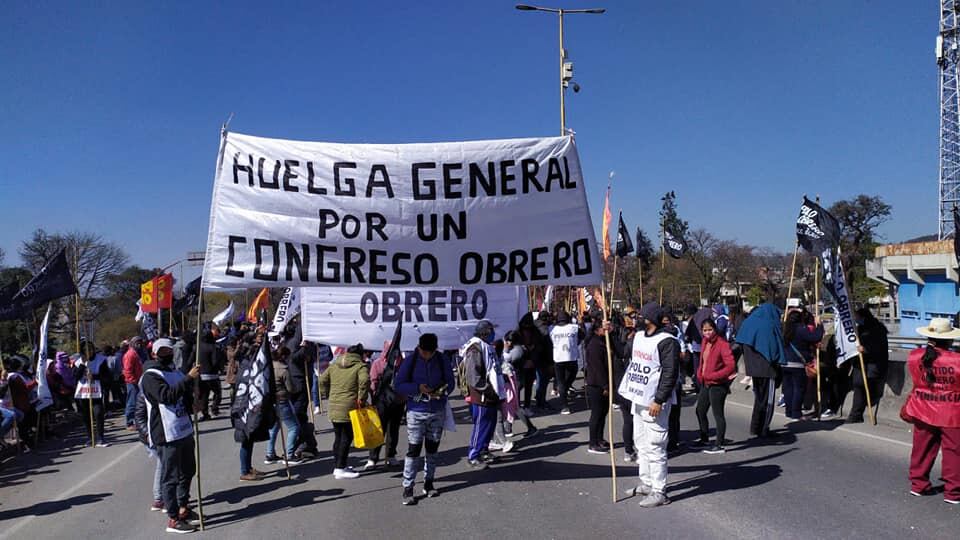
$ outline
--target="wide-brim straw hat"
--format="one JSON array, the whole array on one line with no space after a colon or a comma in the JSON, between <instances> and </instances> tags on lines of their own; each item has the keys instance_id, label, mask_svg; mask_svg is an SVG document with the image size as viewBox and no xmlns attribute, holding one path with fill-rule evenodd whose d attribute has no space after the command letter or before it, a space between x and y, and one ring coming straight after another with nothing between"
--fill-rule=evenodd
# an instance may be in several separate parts
<instances>
[{"instance_id":1,"label":"wide-brim straw hat","mask_svg":"<svg viewBox=\"0 0 960 540\"><path fill-rule=\"evenodd\" d=\"M960 338L960 329L954 328L951 320L946 318L932 318L928 326L917 328L917 333L928 338L949 340Z\"/></svg>"}]
</instances>

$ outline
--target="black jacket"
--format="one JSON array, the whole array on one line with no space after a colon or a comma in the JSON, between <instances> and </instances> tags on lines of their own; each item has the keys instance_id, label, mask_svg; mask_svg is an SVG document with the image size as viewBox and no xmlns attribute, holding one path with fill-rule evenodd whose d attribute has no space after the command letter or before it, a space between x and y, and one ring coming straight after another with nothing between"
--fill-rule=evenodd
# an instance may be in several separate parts
<instances>
[{"instance_id":1,"label":"black jacket","mask_svg":"<svg viewBox=\"0 0 960 540\"><path fill-rule=\"evenodd\" d=\"M287 367L293 390L289 392L289 397L290 401L296 401L304 394L308 387L306 374L308 367L308 363L316 357L316 345L309 342L302 347L297 347L289 357Z\"/></svg>"},{"instance_id":2,"label":"black jacket","mask_svg":"<svg viewBox=\"0 0 960 540\"><path fill-rule=\"evenodd\" d=\"M884 380L887 374L889 359L889 348L887 330L880 321L873 319L864 322L858 329L860 343L865 351L863 355L867 378ZM854 374L853 383L860 387L863 383L858 360L853 363Z\"/></svg>"},{"instance_id":3,"label":"black jacket","mask_svg":"<svg viewBox=\"0 0 960 540\"><path fill-rule=\"evenodd\" d=\"M585 348L585 384L589 386L600 387L604 389L609 389L608 361L607 354L606 338L592 333L587 340ZM615 345L611 343L611 349Z\"/></svg>"},{"instance_id":4,"label":"black jacket","mask_svg":"<svg viewBox=\"0 0 960 540\"><path fill-rule=\"evenodd\" d=\"M746 344L741 344L742 350L742 356L744 363L746 375L752 377L771 378L776 379L779 375L779 371L777 366L771 363L751 346Z\"/></svg>"},{"instance_id":5,"label":"black jacket","mask_svg":"<svg viewBox=\"0 0 960 540\"><path fill-rule=\"evenodd\" d=\"M149 361L144 367L144 374L141 381L144 397L155 408L161 404L170 405L176 405L182 398L185 411L192 412L194 380L186 376L181 382L174 386L168 385L164 378L153 373L146 373L151 369L156 369L162 371L173 371L172 362L167 369L157 361ZM159 414L155 414L150 417L149 428L151 437L155 445L166 444L164 431Z\"/></svg>"},{"instance_id":6,"label":"black jacket","mask_svg":"<svg viewBox=\"0 0 960 540\"><path fill-rule=\"evenodd\" d=\"M225 364L225 353L221 350L217 346L212 337L205 337L200 340L198 351L200 371L201 375L207 375L218 374L220 370Z\"/></svg>"}]
</instances>

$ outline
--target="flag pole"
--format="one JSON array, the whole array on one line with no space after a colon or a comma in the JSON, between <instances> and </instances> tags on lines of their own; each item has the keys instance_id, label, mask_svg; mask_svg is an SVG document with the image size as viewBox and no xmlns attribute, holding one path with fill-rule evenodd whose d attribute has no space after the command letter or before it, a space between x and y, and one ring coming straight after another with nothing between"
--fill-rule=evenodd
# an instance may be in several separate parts
<instances>
[{"instance_id":1,"label":"flag pole","mask_svg":"<svg viewBox=\"0 0 960 540\"><path fill-rule=\"evenodd\" d=\"M662 305L663 303L663 280L665 269L665 249L664 245L665 241L665 224L662 219L661 224L661 274L658 281L660 281L659 286L659 304Z\"/></svg>"},{"instance_id":2,"label":"flag pole","mask_svg":"<svg viewBox=\"0 0 960 540\"><path fill-rule=\"evenodd\" d=\"M639 283L639 303L641 307L643 304L643 281L642 264L642 260L639 256L638 259Z\"/></svg>"},{"instance_id":3,"label":"flag pole","mask_svg":"<svg viewBox=\"0 0 960 540\"><path fill-rule=\"evenodd\" d=\"M817 419L819 422L823 414L821 390L820 348L818 345L815 352L816 372L817 404ZM814 311L818 321L820 316L819 300L820 260L818 256L815 261L815 274L814 278L815 282L815 302Z\"/></svg>"},{"instance_id":4,"label":"flag pole","mask_svg":"<svg viewBox=\"0 0 960 540\"><path fill-rule=\"evenodd\" d=\"M783 322L785 322L787 317L788 310L786 308L786 304L789 300L792 294L792 291L794 280L797 257L799 249L799 240L795 244L795 248L792 262L787 294L785 301L785 308L783 314Z\"/></svg>"},{"instance_id":5,"label":"flag pole","mask_svg":"<svg viewBox=\"0 0 960 540\"><path fill-rule=\"evenodd\" d=\"M616 459L614 451L612 418L613 406L613 386L612 363L612 353L610 343L610 336L606 329L612 304L614 291L611 285L611 300L608 304L605 294L604 288L601 286L601 294L603 298L606 309L602 311L603 315L603 319L605 342L607 353L608 383L608 416L607 420L608 432L608 437L610 441L609 455L611 464L612 486L612 502L617 503L617 482ZM614 253L614 259L613 282L615 283L618 256Z\"/></svg>"},{"instance_id":6,"label":"flag pole","mask_svg":"<svg viewBox=\"0 0 960 540\"><path fill-rule=\"evenodd\" d=\"M201 531L205 531L202 497L200 447L199 442L200 428L195 406L192 414L195 437L195 457L196 465L197 493L198 513ZM203 289L201 285L198 296L197 309L197 325L195 353L195 366L199 366L199 351L201 328L203 301L202 303ZM199 379L194 383L199 385Z\"/></svg>"},{"instance_id":7,"label":"flag pole","mask_svg":"<svg viewBox=\"0 0 960 540\"><path fill-rule=\"evenodd\" d=\"M96 447L96 443L95 424L93 411L92 388L92 372L91 367L92 359L87 358L85 359L87 370L86 376L89 384L88 397L88 409L90 424L91 447ZM84 351L80 351L80 300L79 287L77 287L77 293L75 294L76 346L77 352L83 357ZM77 284L79 275L79 261L78 248L74 245L74 266L75 272L74 283Z\"/></svg>"}]
</instances>

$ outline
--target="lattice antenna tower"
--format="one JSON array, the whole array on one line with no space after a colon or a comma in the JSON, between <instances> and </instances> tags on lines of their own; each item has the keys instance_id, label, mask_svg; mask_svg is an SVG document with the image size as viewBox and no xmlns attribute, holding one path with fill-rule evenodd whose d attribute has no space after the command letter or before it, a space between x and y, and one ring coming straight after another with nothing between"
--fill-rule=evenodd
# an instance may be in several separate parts
<instances>
[{"instance_id":1,"label":"lattice antenna tower","mask_svg":"<svg viewBox=\"0 0 960 540\"><path fill-rule=\"evenodd\" d=\"M952 212L954 206L960 204L960 100L960 77L958 77L958 65L960 58L960 36L958 36L958 0L940 0L940 22L939 33L936 40L936 54L939 73L940 116L939 187L939 212L938 235L939 239L951 237L954 231Z\"/></svg>"}]
</instances>

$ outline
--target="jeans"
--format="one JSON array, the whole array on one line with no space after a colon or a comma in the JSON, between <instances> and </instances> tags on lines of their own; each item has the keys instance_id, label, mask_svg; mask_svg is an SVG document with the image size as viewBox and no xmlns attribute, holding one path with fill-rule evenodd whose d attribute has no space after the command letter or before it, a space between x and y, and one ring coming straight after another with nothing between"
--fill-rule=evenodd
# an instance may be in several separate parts
<instances>
[{"instance_id":1,"label":"jeans","mask_svg":"<svg viewBox=\"0 0 960 540\"><path fill-rule=\"evenodd\" d=\"M241 476L248 474L252 471L252 460L254 441L249 439L240 443L240 470Z\"/></svg>"},{"instance_id":2,"label":"jeans","mask_svg":"<svg viewBox=\"0 0 960 540\"><path fill-rule=\"evenodd\" d=\"M139 393L139 388L138 384L128 383L126 385L126 393L127 395L125 407L125 411L126 425L128 426L135 425L135 417L134 419L137 397Z\"/></svg>"},{"instance_id":3,"label":"jeans","mask_svg":"<svg viewBox=\"0 0 960 540\"><path fill-rule=\"evenodd\" d=\"M334 465L334 469L344 469L347 465L349 452L353 439L353 432L351 422L332 422L335 436L333 445Z\"/></svg>"},{"instance_id":4,"label":"jeans","mask_svg":"<svg viewBox=\"0 0 960 540\"><path fill-rule=\"evenodd\" d=\"M578 366L576 361L570 362L560 362L555 364L555 373L558 390L563 408L568 408L569 404L568 391L576 378Z\"/></svg>"},{"instance_id":5,"label":"jeans","mask_svg":"<svg viewBox=\"0 0 960 540\"><path fill-rule=\"evenodd\" d=\"M421 451L425 448L426 454L424 461L424 481L432 481L435 475L436 463L436 457L443 431L444 412L428 412L408 411L406 418L408 441L408 450L404 462L402 487L411 487L415 482Z\"/></svg>"},{"instance_id":6,"label":"jeans","mask_svg":"<svg viewBox=\"0 0 960 540\"><path fill-rule=\"evenodd\" d=\"M804 368L795 368L785 367L783 370L783 391L786 407L786 417L793 419L797 419L801 418L802 414L801 410L807 382L806 372Z\"/></svg>"},{"instance_id":7,"label":"jeans","mask_svg":"<svg viewBox=\"0 0 960 540\"><path fill-rule=\"evenodd\" d=\"M754 401L751 418L750 431L751 435L762 437L767 437L774 410L776 391L776 382L774 378L758 377L752 377L752 387L754 395Z\"/></svg>"},{"instance_id":8,"label":"jeans","mask_svg":"<svg viewBox=\"0 0 960 540\"><path fill-rule=\"evenodd\" d=\"M369 455L369 460L376 462L380 459L381 450L386 447L386 458L391 459L396 457L399 438L399 430L404 411L404 406L400 404L395 404L388 406L381 404L377 404L376 408L380 419L385 438L384 444L370 450Z\"/></svg>"},{"instance_id":9,"label":"jeans","mask_svg":"<svg viewBox=\"0 0 960 540\"><path fill-rule=\"evenodd\" d=\"M160 458L159 454L151 454L151 457L156 461L153 485L153 501L162 501L164 500L162 488L163 476L162 478L163 468L163 464Z\"/></svg>"},{"instance_id":10,"label":"jeans","mask_svg":"<svg viewBox=\"0 0 960 540\"><path fill-rule=\"evenodd\" d=\"M704 441L708 440L709 428L709 422L707 416L708 411L712 408L714 417L716 424L716 446L723 446L723 442L725 437L726 425L724 410L725 401L730 388L726 385L708 385L704 384L701 388L698 397L696 407L696 413L699 425L700 436L700 440Z\"/></svg>"},{"instance_id":11,"label":"jeans","mask_svg":"<svg viewBox=\"0 0 960 540\"><path fill-rule=\"evenodd\" d=\"M296 449L299 430L299 426L294 409L289 401L276 402L276 408L278 419L270 429L266 452L266 456L276 456L275 449L277 436L280 429L281 422L285 429L286 457L291 459Z\"/></svg>"},{"instance_id":12,"label":"jeans","mask_svg":"<svg viewBox=\"0 0 960 540\"><path fill-rule=\"evenodd\" d=\"M647 411L647 407L634 406L633 414L634 430L634 444L638 454L638 471L639 481L642 485L649 486L654 493L665 493L667 474L667 458L668 420L671 407L670 403L664 403L659 417L651 418Z\"/></svg>"},{"instance_id":13,"label":"jeans","mask_svg":"<svg viewBox=\"0 0 960 540\"><path fill-rule=\"evenodd\" d=\"M477 460L482 453L486 452L494 433L497 421L497 414L500 407L483 407L475 404L471 404L471 410L474 422L468 456L468 460Z\"/></svg>"},{"instance_id":14,"label":"jeans","mask_svg":"<svg viewBox=\"0 0 960 540\"><path fill-rule=\"evenodd\" d=\"M589 447L599 447L604 440L603 435L603 431L609 408L608 398L603 395L603 388L598 386L585 386L587 402L590 410L589 427Z\"/></svg>"},{"instance_id":15,"label":"jeans","mask_svg":"<svg viewBox=\"0 0 960 540\"><path fill-rule=\"evenodd\" d=\"M190 497L190 485L196 470L196 464L194 450L194 439L192 435L182 439L158 446L158 450L162 464L162 495L168 515L171 519L178 517L179 508L186 508Z\"/></svg>"},{"instance_id":16,"label":"jeans","mask_svg":"<svg viewBox=\"0 0 960 540\"><path fill-rule=\"evenodd\" d=\"M2 439L12 428L15 419L17 415L13 410L0 407L0 439Z\"/></svg>"},{"instance_id":17,"label":"jeans","mask_svg":"<svg viewBox=\"0 0 960 540\"><path fill-rule=\"evenodd\" d=\"M319 378L315 374L312 378L311 387L311 396L313 403L315 407L320 403L319 384Z\"/></svg>"}]
</instances>

